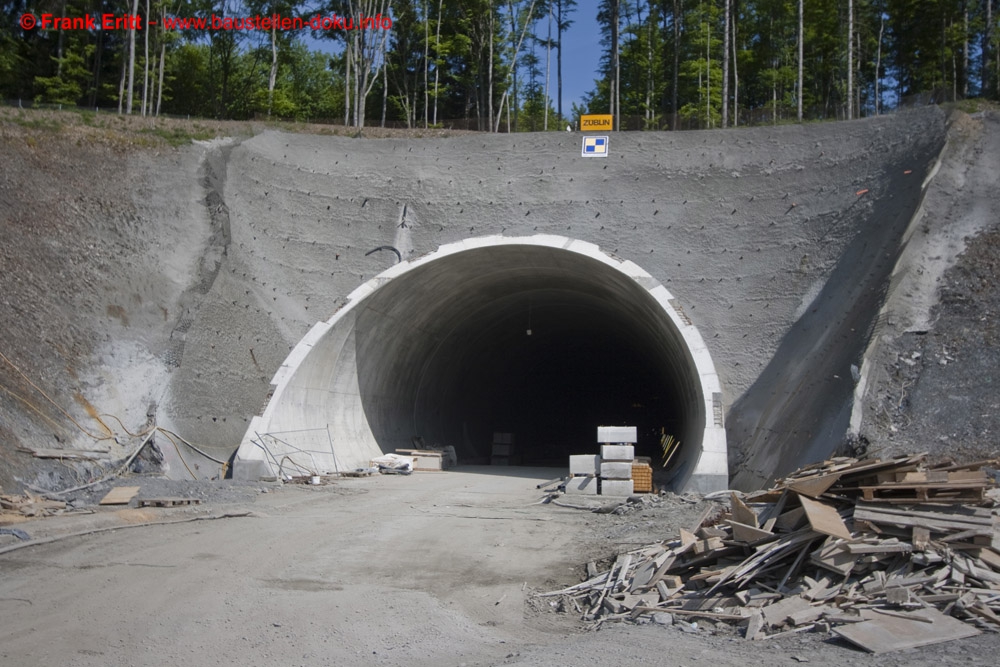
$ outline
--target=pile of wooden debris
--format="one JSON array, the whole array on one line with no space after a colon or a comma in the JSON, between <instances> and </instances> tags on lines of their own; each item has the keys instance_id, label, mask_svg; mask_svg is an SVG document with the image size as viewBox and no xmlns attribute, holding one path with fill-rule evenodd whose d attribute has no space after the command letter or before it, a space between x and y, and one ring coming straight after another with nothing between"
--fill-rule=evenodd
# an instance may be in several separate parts
<instances>
[{"instance_id":1,"label":"pile of wooden debris","mask_svg":"<svg viewBox=\"0 0 1000 667\"><path fill-rule=\"evenodd\" d=\"M0 495L0 524L17 523L30 518L50 516L64 513L68 507L65 502L46 499L26 491L26 495Z\"/></svg>"},{"instance_id":2,"label":"pile of wooden debris","mask_svg":"<svg viewBox=\"0 0 1000 667\"><path fill-rule=\"evenodd\" d=\"M561 610L577 610L585 619L600 623L652 615L657 622L699 618L744 626L747 640L817 629L831 631L873 653L896 650L979 634L980 628L1000 632L1000 520L994 507L1000 504L1000 491L986 472L997 460L965 465L928 466L924 454L885 461L836 458L798 471L769 490L743 497L731 493L731 507L712 512L678 538L619 555L611 570L598 574L592 564L587 582L544 594Z\"/></svg>"}]
</instances>

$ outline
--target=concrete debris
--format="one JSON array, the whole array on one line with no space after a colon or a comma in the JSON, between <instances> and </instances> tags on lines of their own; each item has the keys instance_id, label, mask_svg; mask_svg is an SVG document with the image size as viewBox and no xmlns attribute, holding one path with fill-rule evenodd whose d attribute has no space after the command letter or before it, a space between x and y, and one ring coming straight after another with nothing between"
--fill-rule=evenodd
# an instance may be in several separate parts
<instances>
[{"instance_id":1,"label":"concrete debris","mask_svg":"<svg viewBox=\"0 0 1000 667\"><path fill-rule=\"evenodd\" d=\"M759 640L813 630L832 632L875 654L966 637L985 631L1000 632L1000 523L995 480L988 473L1000 460L961 465L929 465L924 454L883 461L839 457L801 469L768 490L745 495L729 494L730 510L705 514L692 531L682 530L680 537L620 554L609 571L598 572L592 567L585 582L538 596L559 598L558 610L579 609L583 619L599 625L613 620L665 624L666 614L677 628L699 619L743 628L747 640ZM622 507L659 500L645 495Z\"/></svg>"},{"instance_id":2,"label":"concrete debris","mask_svg":"<svg viewBox=\"0 0 1000 667\"><path fill-rule=\"evenodd\" d=\"M29 541L31 538L29 534L23 531L18 529L8 528L0 528L0 535L11 535L18 539L22 541Z\"/></svg>"},{"instance_id":3,"label":"concrete debris","mask_svg":"<svg viewBox=\"0 0 1000 667\"><path fill-rule=\"evenodd\" d=\"M406 456L391 453L372 459L371 463L372 467L377 467L380 471L385 470L412 471L414 467L414 458L411 456Z\"/></svg>"}]
</instances>

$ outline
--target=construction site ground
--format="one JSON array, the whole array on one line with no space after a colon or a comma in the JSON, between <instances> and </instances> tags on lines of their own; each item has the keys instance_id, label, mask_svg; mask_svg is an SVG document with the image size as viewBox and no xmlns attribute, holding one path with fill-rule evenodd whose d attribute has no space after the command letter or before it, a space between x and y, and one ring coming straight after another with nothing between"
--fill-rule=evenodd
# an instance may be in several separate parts
<instances>
[{"instance_id":1,"label":"construction site ground","mask_svg":"<svg viewBox=\"0 0 1000 667\"><path fill-rule=\"evenodd\" d=\"M875 657L819 631L749 643L736 630L699 619L696 627L606 623L599 630L531 595L580 582L588 561L607 569L618 553L674 537L699 519L705 505L675 496L619 516L545 503L537 482L563 475L566 470L459 468L455 471L339 480L319 486L172 480L131 474L113 484L140 486L140 497L197 496L198 506L159 508L96 507L107 487L75 497L75 506L95 510L14 523L36 542L26 547L13 535L0 534L0 664L5 665L420 665L563 665L658 664L725 667L798 664L898 666L994 665L1000 646L998 633ZM35 458L20 447L68 448L85 439L57 408L65 406L101 438L97 415L112 414L135 432L172 406L166 387L177 381L175 422L229 444L209 452L227 460L248 419L262 406L273 373L296 340L328 309L306 309L308 290L286 298L303 312L290 320L234 319L217 307L240 299L258 276L218 280L217 293L204 295L227 251L212 216L221 210L205 146L190 141L232 136L238 142L265 129L254 125L2 110L0 118L0 317L4 354L18 365L1 364L0 479L4 494L22 490L22 480L52 490L82 485L105 468ZM881 341L866 356L870 372L857 450L874 456L923 451L967 461L995 456L1000 422L997 394L1000 235L996 186L1000 155L1000 113L952 114L949 142L914 234L908 281L932 286L927 290L893 282L889 300L911 299L920 317L880 317ZM809 193L817 210L834 210L836 189L808 181L779 188L794 202ZM859 146L868 131L861 120L853 125L820 124L806 129L827 141L812 160L854 132ZM698 298L716 289L692 274L679 288L704 314L715 300ZM747 357L766 362L748 318L734 338ZM786 148L753 135L766 162L791 163ZM897 144L911 128L902 123L883 130ZM265 337L255 348L236 344L247 331ZM708 137L692 134L668 138L687 147ZM693 148L694 160L677 168L707 170ZM872 183L843 184L852 198ZM285 128L319 135L336 133L330 128ZM197 475L217 476L220 466L203 464ZM178 360L179 337L189 345L185 363ZM125 446L105 438L117 461ZM192 325L191 314L202 308L210 316ZM442 137L441 131L391 136ZM456 173L469 156L456 150ZM55 401L47 401L29 382L44 388Z\"/></svg>"},{"instance_id":2,"label":"construction site ground","mask_svg":"<svg viewBox=\"0 0 1000 667\"><path fill-rule=\"evenodd\" d=\"M3 664L120 665L232 664L249 665L575 665L644 664L743 666L813 663L828 665L988 665L1000 648L1000 634L988 633L966 640L873 657L821 631L749 643L731 627L694 618L696 625L608 624L596 630L573 613L560 612L532 594L580 582L589 560L606 566L616 554L676 536L678 530L698 521L709 500L667 495L622 514L587 511L614 499L563 497L583 509L554 505L536 485L563 473L555 469L467 467L445 472L330 480L321 485L267 484L235 488L208 481L196 486L139 476L117 482L140 487L139 498L167 495L199 497L203 505L175 508L116 508L88 506L95 511L23 522L16 525L42 544L17 548L14 536L0 535L0 660Z\"/></svg>"}]
</instances>

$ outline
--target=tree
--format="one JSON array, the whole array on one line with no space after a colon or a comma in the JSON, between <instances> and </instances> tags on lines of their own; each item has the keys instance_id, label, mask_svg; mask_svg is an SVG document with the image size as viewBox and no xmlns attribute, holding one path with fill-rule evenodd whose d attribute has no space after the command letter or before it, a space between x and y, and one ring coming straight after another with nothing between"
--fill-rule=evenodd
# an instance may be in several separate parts
<instances>
[{"instance_id":1,"label":"tree","mask_svg":"<svg viewBox=\"0 0 1000 667\"><path fill-rule=\"evenodd\" d=\"M563 114L562 69L563 46L562 39L564 33L572 26L573 22L569 17L575 10L577 5L576 0L554 0L556 9L557 49L557 114L560 119L564 118Z\"/></svg>"},{"instance_id":2,"label":"tree","mask_svg":"<svg viewBox=\"0 0 1000 667\"><path fill-rule=\"evenodd\" d=\"M798 5L798 17L799 21L798 28L798 75L797 114L797 119L800 124L803 119L803 106L804 82L803 71L804 59L803 55L804 51L804 0L799 0Z\"/></svg>"},{"instance_id":3,"label":"tree","mask_svg":"<svg viewBox=\"0 0 1000 667\"><path fill-rule=\"evenodd\" d=\"M132 112L134 75L135 63L135 27L131 25L129 29L128 54L128 76L126 106L126 113L131 116ZM132 11L132 16L138 16L138 0L133 0ZM119 104L119 114L122 108Z\"/></svg>"},{"instance_id":4,"label":"tree","mask_svg":"<svg viewBox=\"0 0 1000 667\"><path fill-rule=\"evenodd\" d=\"M984 12L984 27L981 36L981 43L980 47L981 53L980 70L981 84L980 82L981 93L984 97L988 96L991 91L991 80L990 76L991 56L991 52L993 45L992 38L994 25L992 5L994 0L983 0Z\"/></svg>"},{"instance_id":5,"label":"tree","mask_svg":"<svg viewBox=\"0 0 1000 667\"><path fill-rule=\"evenodd\" d=\"M67 49L64 56L58 60L58 71L55 75L48 77L35 77L35 84L39 91L35 99L40 102L73 106L79 103L84 93L84 86L90 74L85 65L84 57L75 49ZM85 48L85 53L93 51L93 46Z\"/></svg>"},{"instance_id":6,"label":"tree","mask_svg":"<svg viewBox=\"0 0 1000 667\"><path fill-rule=\"evenodd\" d=\"M853 0L848 0L848 21L847 44L847 119L850 121L853 117L854 101L853 94L854 89L853 84L853 54L854 32L854 11Z\"/></svg>"},{"instance_id":7,"label":"tree","mask_svg":"<svg viewBox=\"0 0 1000 667\"><path fill-rule=\"evenodd\" d=\"M610 78L610 90L609 101L614 129L620 129L620 63L619 59L620 55L619 37L620 23L620 0L609 0L610 8L610 16L609 21L611 36L611 48L610 55L611 59Z\"/></svg>"},{"instance_id":8,"label":"tree","mask_svg":"<svg viewBox=\"0 0 1000 667\"><path fill-rule=\"evenodd\" d=\"M672 24L673 34L673 58L672 81L672 103L671 107L672 115L672 120L671 129L675 131L678 129L679 109L679 83L682 17L681 5L680 0L673 0Z\"/></svg>"},{"instance_id":9,"label":"tree","mask_svg":"<svg viewBox=\"0 0 1000 667\"><path fill-rule=\"evenodd\" d=\"M516 3L512 0L507 0L507 18L510 26L507 37L509 66L508 85L501 98L495 121L494 131L498 132L506 102L508 125L507 129L511 132L510 117L510 109L512 103L516 109L518 105L517 92L517 76L518 58L524 43L529 28L538 17L536 14L537 0L530 0L530 4L525 0ZM516 118L514 128L516 130Z\"/></svg>"},{"instance_id":10,"label":"tree","mask_svg":"<svg viewBox=\"0 0 1000 667\"><path fill-rule=\"evenodd\" d=\"M723 63L722 80L722 112L721 124L724 129L728 127L728 108L729 104L728 100L729 94L729 50L730 28L731 9L730 0L725 0L724 13Z\"/></svg>"}]
</instances>

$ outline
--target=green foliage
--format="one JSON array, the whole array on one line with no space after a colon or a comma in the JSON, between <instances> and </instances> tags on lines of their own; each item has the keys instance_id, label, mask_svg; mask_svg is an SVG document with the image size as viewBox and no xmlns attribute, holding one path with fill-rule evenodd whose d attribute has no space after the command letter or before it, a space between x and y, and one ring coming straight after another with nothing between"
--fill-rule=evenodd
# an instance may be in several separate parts
<instances>
[{"instance_id":1,"label":"green foliage","mask_svg":"<svg viewBox=\"0 0 1000 667\"><path fill-rule=\"evenodd\" d=\"M84 56L76 51L68 51L62 59L53 58L59 65L57 72L54 76L46 77L39 76L35 77L35 85L38 92L35 98L35 102L73 106L81 102L89 72L85 64ZM88 56L93 50L92 45L85 48L85 52Z\"/></svg>"},{"instance_id":2,"label":"green foliage","mask_svg":"<svg viewBox=\"0 0 1000 667\"><path fill-rule=\"evenodd\" d=\"M601 26L603 54L591 89L573 112L607 113L611 105L610 15L614 2L619 6L620 108L629 128L656 128L673 113L675 98L685 127L718 127L724 103L738 122L778 122L795 118L800 95L806 119L844 118L850 98L855 113L866 116L911 100L940 102L977 96L1000 97L1000 7L980 0L853 0L853 90L848 91L848 0L804 0L803 83L799 91L799 0L731 0L734 44L724 55L724 0L599 0L596 17ZM386 119L418 128L468 118L467 128L491 129L510 112L512 129L528 131L563 127L552 107L560 108L558 72L560 39L573 40L577 7L571 0L394 0L387 51L368 63L371 89L364 103L367 125ZM322 50L298 31L276 31L277 71L271 91L272 35L266 31L196 30L174 33L153 29L137 36L132 105L138 114L149 66L148 99L162 98L163 113L233 119L268 117L295 120L343 118L349 90L352 115L356 92L346 77L348 32L330 31ZM31 7L23 0L0 0L0 97L52 104L116 107L128 58L127 31L22 31L17 20L27 10L77 17L105 11L120 15L131 11L130 0L68 0ZM309 8L299 0L154 0L147 21L175 12L183 16L353 14L370 0L324 0ZM728 99L722 99L723 58L736 57L729 66ZM550 47L554 61L547 86L544 58ZM162 53L165 61L162 91L157 68ZM143 49L146 35L150 41L148 63Z\"/></svg>"}]
</instances>

